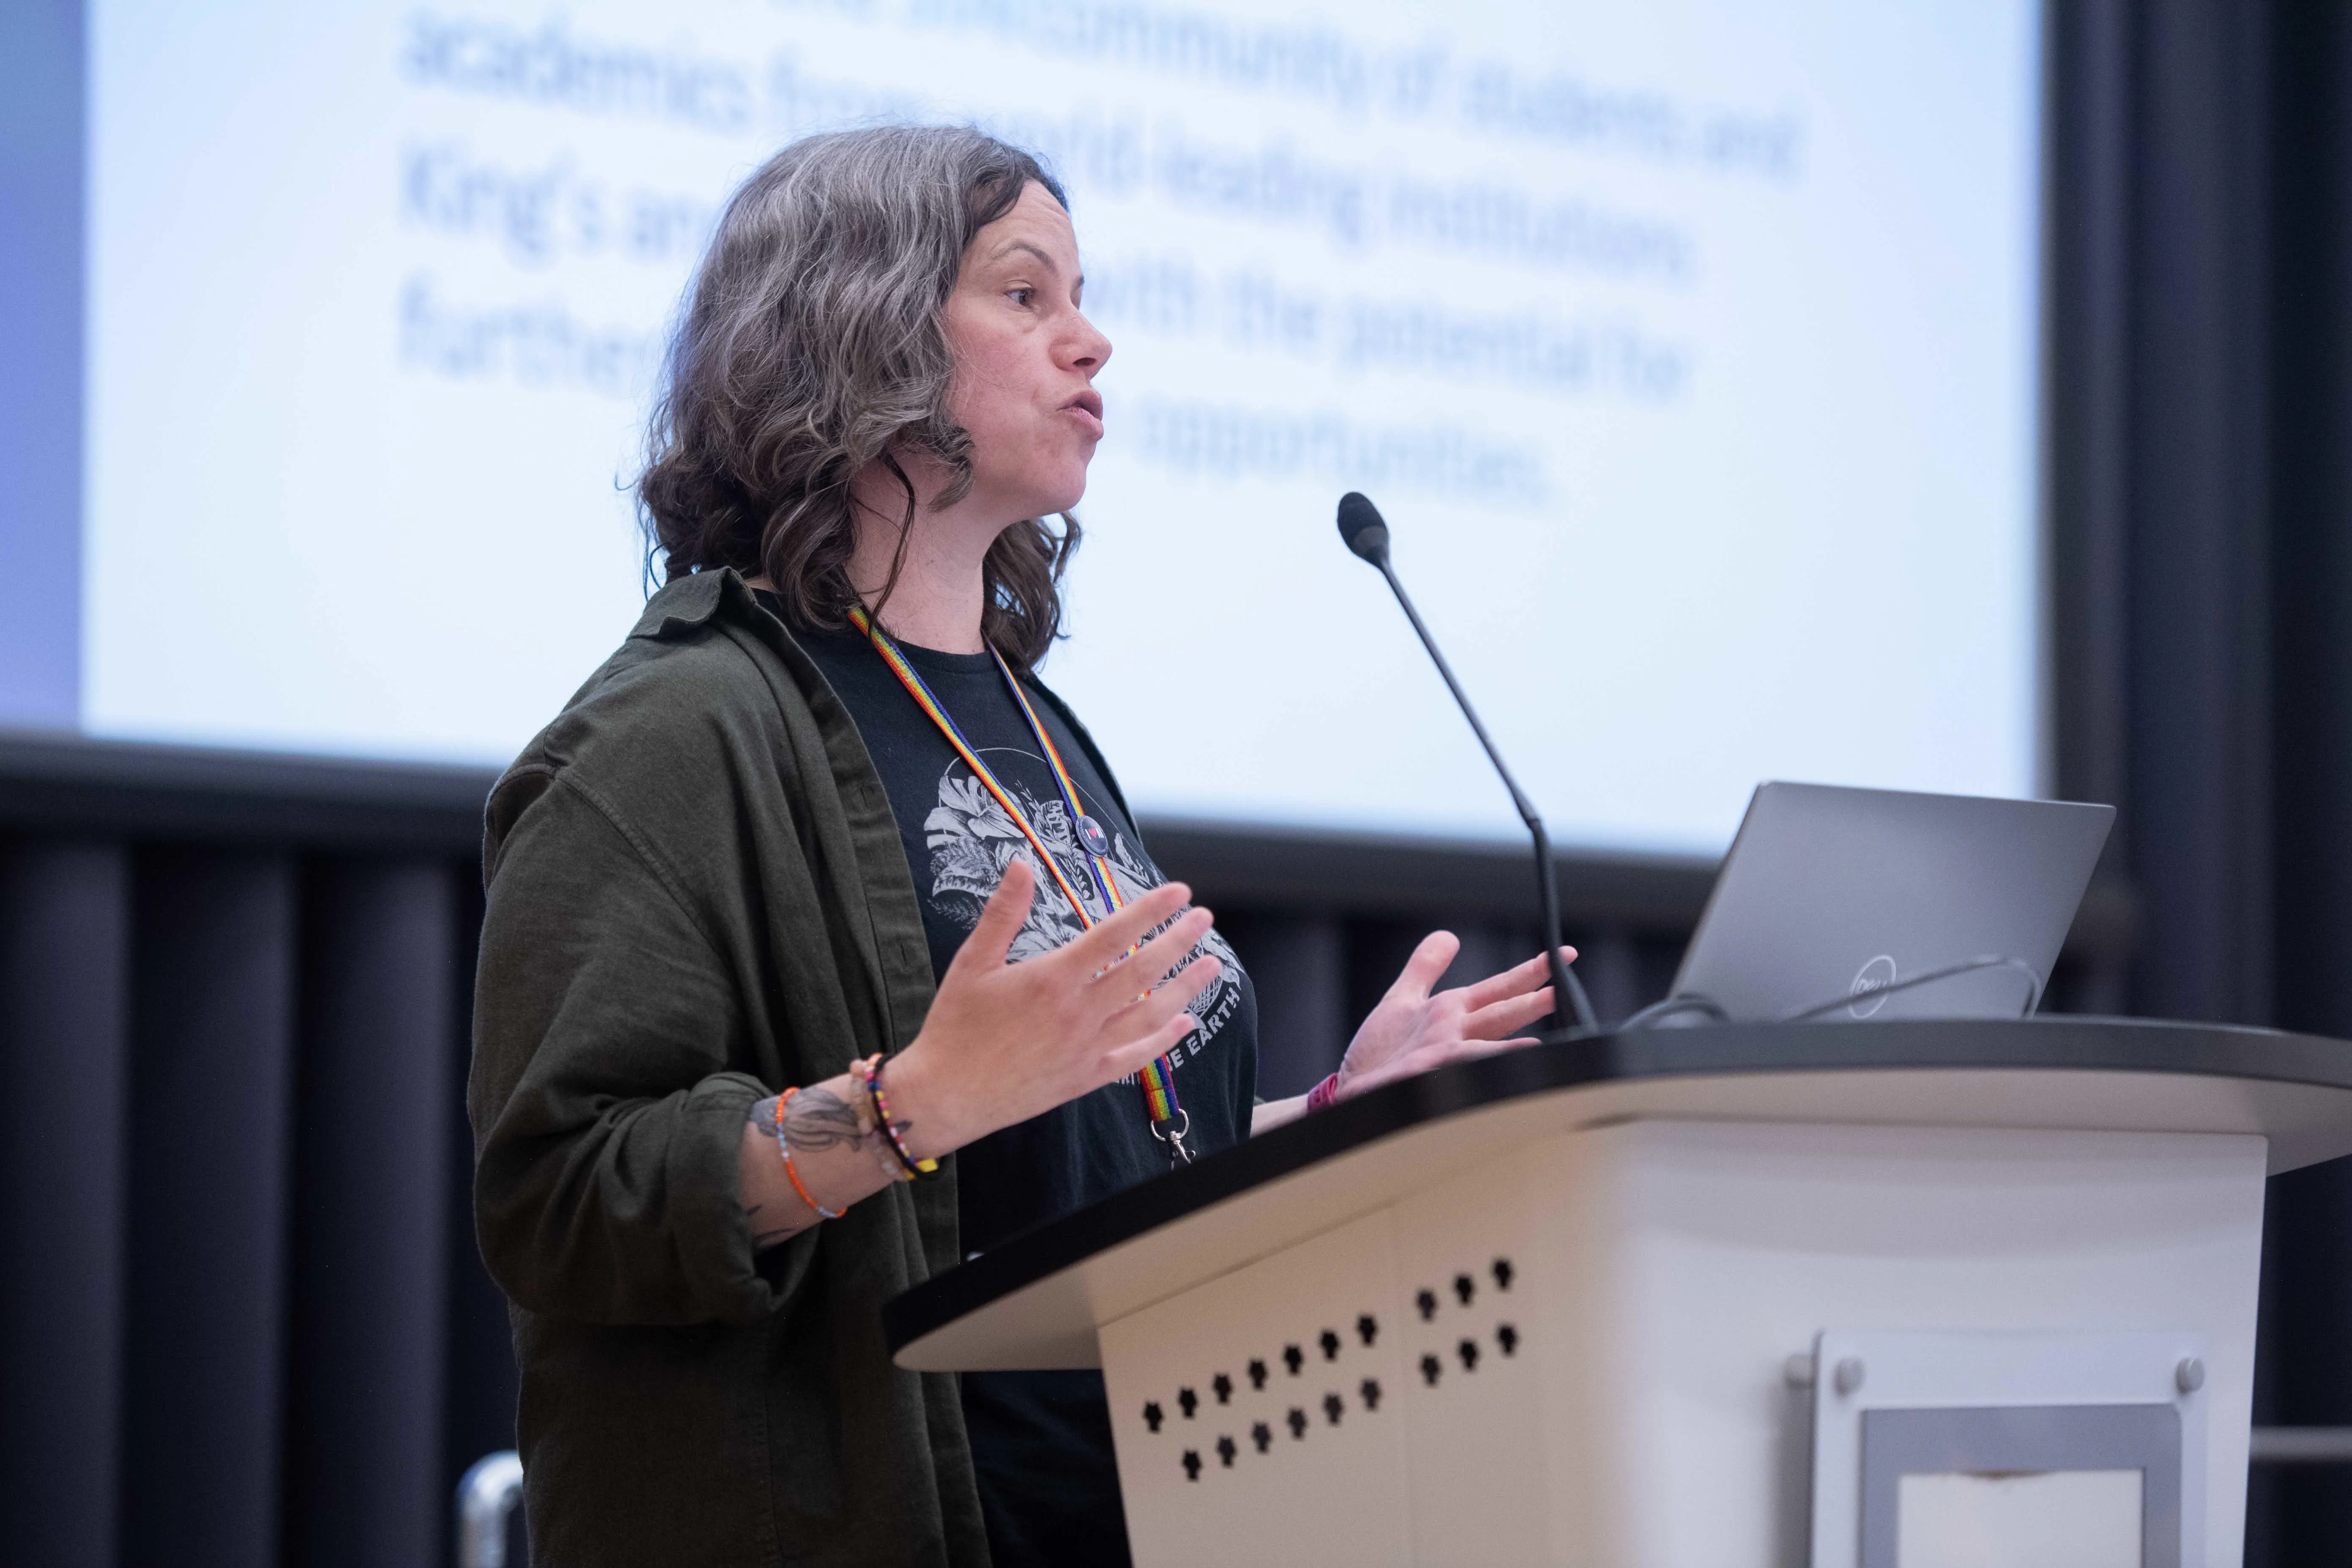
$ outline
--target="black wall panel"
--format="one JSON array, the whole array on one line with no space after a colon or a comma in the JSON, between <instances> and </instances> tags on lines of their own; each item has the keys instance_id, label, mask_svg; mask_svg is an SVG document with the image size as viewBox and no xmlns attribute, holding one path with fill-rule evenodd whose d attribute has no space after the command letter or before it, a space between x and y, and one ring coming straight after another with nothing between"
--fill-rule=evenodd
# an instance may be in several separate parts
<instances>
[{"instance_id":1,"label":"black wall panel","mask_svg":"<svg viewBox=\"0 0 2352 1568\"><path fill-rule=\"evenodd\" d=\"M440 861L314 861L305 876L299 994L301 1022L293 1138L291 1321L287 1444L289 1563L393 1567L431 1561L443 1540L443 1405L446 1380L451 1123L460 1118L448 1089L457 1057L454 870Z\"/></svg>"},{"instance_id":2,"label":"black wall panel","mask_svg":"<svg viewBox=\"0 0 2352 1568\"><path fill-rule=\"evenodd\" d=\"M238 850L183 849L142 853L133 878L129 1186L131 1242L124 1362L122 1556L128 1562L261 1568L277 1561L279 1536L296 985L297 875L290 856Z\"/></svg>"},{"instance_id":3,"label":"black wall panel","mask_svg":"<svg viewBox=\"0 0 2352 1568\"><path fill-rule=\"evenodd\" d=\"M124 1184L129 1070L130 879L128 854L119 845L0 838L0 1252L7 1287L0 1291L0 1563L94 1568L115 1562L126 1264Z\"/></svg>"},{"instance_id":4,"label":"black wall panel","mask_svg":"<svg viewBox=\"0 0 2352 1568\"><path fill-rule=\"evenodd\" d=\"M2276 785L2272 854L2278 917L2274 931L2276 1021L2284 1026L2352 1037L2352 9L2331 1L2279 6L2272 46L2273 234L2270 414L2273 436L2270 552L2273 656L2279 674L2268 700ZM2282 1424L2352 1426L2352 1160L2274 1180L2266 1221L2266 1276L2257 1416ZM2352 1473L2311 1468L2257 1476L2249 1547L2281 1563L2352 1560Z\"/></svg>"},{"instance_id":5,"label":"black wall panel","mask_svg":"<svg viewBox=\"0 0 2352 1568\"><path fill-rule=\"evenodd\" d=\"M1250 973L1257 1000L1260 1044L1259 1093L1269 1100L1304 1093L1338 1067L1354 1022L1348 1015L1345 931L1337 917L1314 911L1245 912L1218 915L1219 926Z\"/></svg>"},{"instance_id":6,"label":"black wall panel","mask_svg":"<svg viewBox=\"0 0 2352 1568\"><path fill-rule=\"evenodd\" d=\"M2072 995L2078 1006L2352 1033L2352 11L2337 0L2084 0L2050 6L2049 409L2054 741L2061 792L2120 806L2106 872L2130 893L2131 962ZM2352 1161L2274 1181L2270 1194L2255 1408L2258 1424L2352 1425ZM2352 1562L2352 1486L2340 1469L2258 1470L2250 1491L2250 1563Z\"/></svg>"},{"instance_id":7,"label":"black wall panel","mask_svg":"<svg viewBox=\"0 0 2352 1568\"><path fill-rule=\"evenodd\" d=\"M469 859L453 866L457 912L453 938L452 1033L461 1046L447 1060L447 1104L451 1109L445 1141L449 1175L444 1189L443 1249L450 1292L445 1307L446 1381L441 1451L445 1541L454 1530L453 1491L467 1468L485 1454L515 1447L520 1380L512 1352L508 1307L480 1260L471 1214L471 1135L464 1113L473 980L483 908L478 865Z\"/></svg>"},{"instance_id":8,"label":"black wall panel","mask_svg":"<svg viewBox=\"0 0 2352 1568\"><path fill-rule=\"evenodd\" d=\"M2272 939L2270 689L2268 339L2267 18L2262 8L2191 0L2158 0L2139 7L2129 321L2129 510L2126 584L2126 777L2136 879L2164 893L2149 902L2135 979L2137 1008L2155 1016L2244 1022L2269 1022Z\"/></svg>"}]
</instances>

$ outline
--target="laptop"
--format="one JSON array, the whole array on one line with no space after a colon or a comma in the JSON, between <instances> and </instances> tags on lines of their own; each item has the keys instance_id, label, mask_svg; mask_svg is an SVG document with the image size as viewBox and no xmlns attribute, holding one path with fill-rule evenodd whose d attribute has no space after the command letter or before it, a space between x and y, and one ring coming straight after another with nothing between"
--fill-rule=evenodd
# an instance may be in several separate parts
<instances>
[{"instance_id":1,"label":"laptop","mask_svg":"<svg viewBox=\"0 0 2352 1568\"><path fill-rule=\"evenodd\" d=\"M1651 1011L1656 1023L1698 1023L1707 1015L1733 1021L2021 1017L2037 1005L2115 818L2112 805L1948 795L1769 782L1758 786L1690 942L1668 1002Z\"/></svg>"}]
</instances>

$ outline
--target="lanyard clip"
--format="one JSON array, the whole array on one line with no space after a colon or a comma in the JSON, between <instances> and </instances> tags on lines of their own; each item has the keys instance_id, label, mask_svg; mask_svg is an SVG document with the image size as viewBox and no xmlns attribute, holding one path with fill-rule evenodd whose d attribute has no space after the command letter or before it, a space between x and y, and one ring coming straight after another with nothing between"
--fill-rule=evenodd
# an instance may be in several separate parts
<instances>
[{"instance_id":1,"label":"lanyard clip","mask_svg":"<svg viewBox=\"0 0 2352 1568\"><path fill-rule=\"evenodd\" d=\"M1191 1163L1194 1157L1185 1142L1189 1130L1189 1110L1180 1108L1175 1118L1153 1121L1150 1125L1151 1134L1171 1146L1171 1169L1178 1169ZM1178 1122L1173 1131L1163 1131L1162 1128L1171 1121Z\"/></svg>"}]
</instances>

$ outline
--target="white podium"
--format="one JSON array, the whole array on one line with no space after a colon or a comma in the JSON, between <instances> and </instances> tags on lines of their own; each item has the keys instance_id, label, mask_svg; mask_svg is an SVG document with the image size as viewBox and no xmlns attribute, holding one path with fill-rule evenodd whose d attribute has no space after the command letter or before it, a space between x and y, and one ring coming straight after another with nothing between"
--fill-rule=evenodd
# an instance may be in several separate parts
<instances>
[{"instance_id":1,"label":"white podium","mask_svg":"<svg viewBox=\"0 0 2352 1568\"><path fill-rule=\"evenodd\" d=\"M1102 1367L1138 1564L1572 1564L1603 1568L2228 1568L2241 1560L2264 1176L2352 1152L2352 1045L2263 1031L2055 1017L2011 1024L1910 1022L1667 1030L1532 1048L1387 1087L1024 1236L890 1302L884 1321L899 1364L919 1370Z\"/></svg>"}]
</instances>

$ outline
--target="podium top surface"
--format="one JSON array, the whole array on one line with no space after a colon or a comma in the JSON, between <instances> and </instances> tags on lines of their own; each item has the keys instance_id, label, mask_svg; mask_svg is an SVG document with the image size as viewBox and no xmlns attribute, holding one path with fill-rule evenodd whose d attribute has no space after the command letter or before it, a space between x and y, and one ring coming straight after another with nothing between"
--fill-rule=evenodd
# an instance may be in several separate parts
<instances>
[{"instance_id":1,"label":"podium top surface","mask_svg":"<svg viewBox=\"0 0 2352 1568\"><path fill-rule=\"evenodd\" d=\"M2273 1174L2352 1152L2352 1043L2252 1028L2053 1016L2033 1020L1727 1026L1621 1034L1504 1052L1393 1083L1236 1145L1019 1236L886 1303L882 1321L898 1364L920 1371L1097 1366L1095 1327L1385 1205L1414 1188L1521 1144L1577 1129L1638 1118L2128 1131L2255 1133L2268 1138Z\"/></svg>"}]
</instances>

